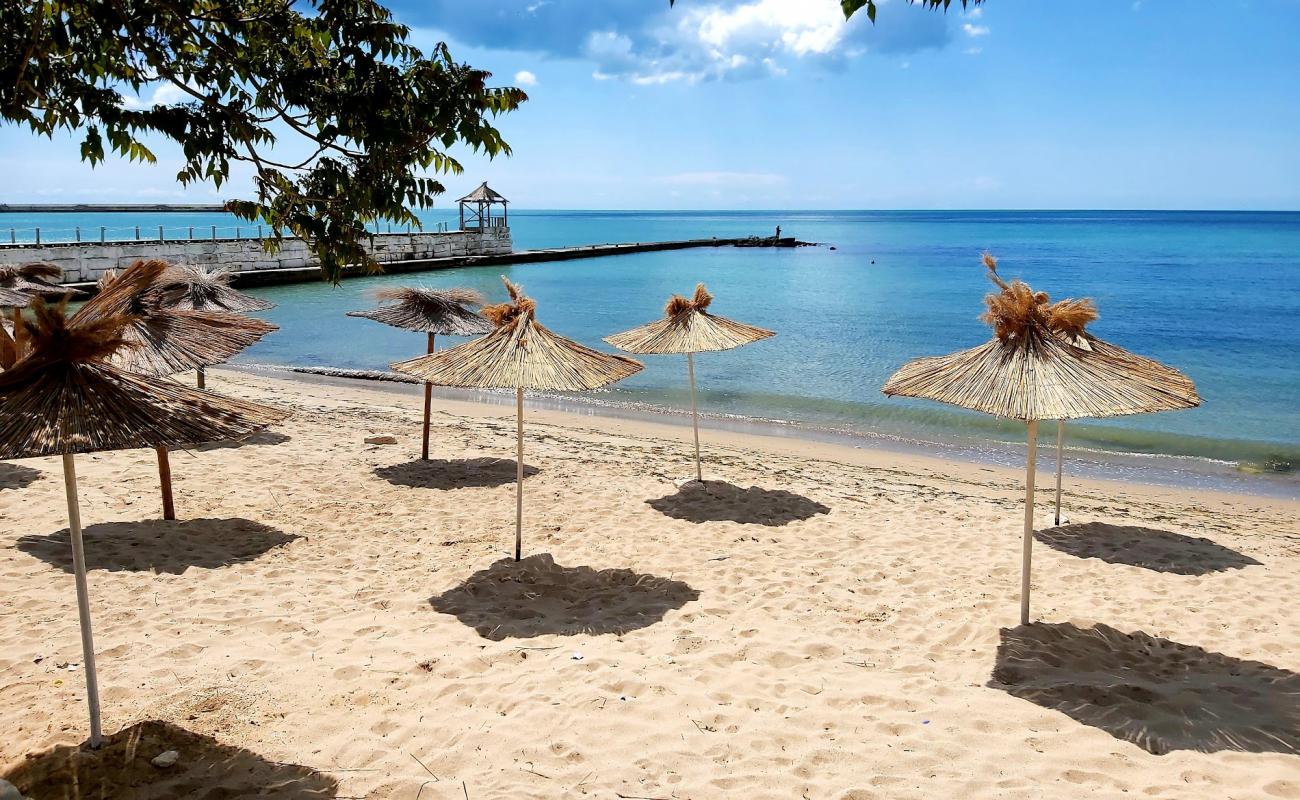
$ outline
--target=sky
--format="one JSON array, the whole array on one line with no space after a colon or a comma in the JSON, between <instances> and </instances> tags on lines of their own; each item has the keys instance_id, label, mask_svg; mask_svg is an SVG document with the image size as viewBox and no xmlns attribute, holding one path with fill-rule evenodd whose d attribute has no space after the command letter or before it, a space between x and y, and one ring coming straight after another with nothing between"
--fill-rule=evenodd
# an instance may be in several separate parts
<instances>
[{"instance_id":1,"label":"sky","mask_svg":"<svg viewBox=\"0 0 1300 800\"><path fill-rule=\"evenodd\" d=\"M494 84L522 86L531 99L499 122L514 156L489 160L461 152L465 174L445 177L444 206L485 179L520 208L625 209L930 209L988 208L1300 209L1300 0L990 0L975 10L929 11L898 0L883 0L874 26L861 14L845 23L837 0L680 0L670 9L667 0L388 0L421 48L446 40L457 59L494 72ZM113 160L94 169L79 162L76 138L40 139L12 125L0 125L0 202L212 202L248 193L245 174L218 192L208 185L182 189L172 180L180 162L175 149L155 143L161 164L149 166ZM174 100L165 92L130 102Z\"/></svg>"}]
</instances>

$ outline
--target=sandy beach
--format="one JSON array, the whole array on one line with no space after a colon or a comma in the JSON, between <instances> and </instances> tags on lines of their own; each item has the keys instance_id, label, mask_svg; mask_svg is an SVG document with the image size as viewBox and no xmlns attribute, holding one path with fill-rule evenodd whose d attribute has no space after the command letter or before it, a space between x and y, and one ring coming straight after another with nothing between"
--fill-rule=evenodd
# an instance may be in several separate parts
<instances>
[{"instance_id":1,"label":"sandy beach","mask_svg":"<svg viewBox=\"0 0 1300 800\"><path fill-rule=\"evenodd\" d=\"M691 484L690 427L531 410L526 426L524 562L512 564L515 465L513 408L436 400L431 462L419 462L419 394L210 371L210 389L291 409L289 421L244 443L172 454L179 522L161 522L153 452L136 450L77 458L106 734L129 729L97 757L71 754L88 732L63 484L57 458L0 463L0 773L35 797L93 796L100 779L115 797L553 798L1008 798L1029 797L1300 798L1300 502L1087 480L1069 482L1064 526L1051 527L1050 452L1042 456L1031 626L1017 627L1023 473L839 445L705 431L705 484ZM175 767L148 766L164 748L180 751ZM79 767L82 795L57 788ZM364 444L378 435L396 436L396 445Z\"/></svg>"}]
</instances>

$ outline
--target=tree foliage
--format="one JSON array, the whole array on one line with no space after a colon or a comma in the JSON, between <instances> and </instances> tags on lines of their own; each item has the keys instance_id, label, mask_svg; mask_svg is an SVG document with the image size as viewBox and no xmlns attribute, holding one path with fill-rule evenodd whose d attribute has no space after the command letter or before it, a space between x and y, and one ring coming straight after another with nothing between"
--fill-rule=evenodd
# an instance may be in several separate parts
<instances>
[{"instance_id":1,"label":"tree foliage","mask_svg":"<svg viewBox=\"0 0 1300 800\"><path fill-rule=\"evenodd\" d=\"M310 242L328 279L337 280L344 264L375 265L365 252L366 224L381 219L420 226L414 210L429 207L444 187L433 175L462 171L451 149L458 145L493 156L511 152L493 120L528 99L518 88L488 88L489 73L454 61L445 44L437 44L428 57L407 42L408 28L395 22L385 7L367 0L0 0L0 118L52 138L60 130L81 134L81 158L96 165L110 152L135 161L155 162L144 138L154 134L178 143L186 160L176 179L183 185L209 180L218 188L228 180L233 161L253 166L255 199L229 201L226 208L244 219L264 221L275 232L286 229ZM148 106L123 97L167 85L182 101Z\"/></svg>"},{"instance_id":2,"label":"tree foliage","mask_svg":"<svg viewBox=\"0 0 1300 800\"><path fill-rule=\"evenodd\" d=\"M874 24L876 17L877 7L876 0L841 0L841 5L846 19L851 18L856 13L864 9L869 20ZM911 5L921 5L930 9L942 8L945 12L952 3L952 0L906 0ZM963 8L981 5L984 0L958 0ZM675 0L669 0L671 6L675 5Z\"/></svg>"}]
</instances>

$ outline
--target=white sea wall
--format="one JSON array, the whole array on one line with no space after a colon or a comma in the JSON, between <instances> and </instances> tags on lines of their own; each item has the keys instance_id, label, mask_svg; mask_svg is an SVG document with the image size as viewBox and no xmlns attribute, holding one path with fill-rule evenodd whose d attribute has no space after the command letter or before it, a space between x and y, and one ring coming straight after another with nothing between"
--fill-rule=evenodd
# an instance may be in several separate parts
<instances>
[{"instance_id":1,"label":"white sea wall","mask_svg":"<svg viewBox=\"0 0 1300 800\"><path fill-rule=\"evenodd\" d=\"M277 253L266 253L259 239L206 239L208 240L54 243L40 245L0 246L0 263L20 264L35 261L48 262L62 268L64 283L91 282L98 280L107 270L122 269L139 259L159 259L180 264L195 264L241 272L310 267L319 264L301 239L283 239ZM392 262L474 256L504 255L513 252L509 228L498 227L480 231L457 231L442 233L407 233L376 234L366 247L379 262Z\"/></svg>"}]
</instances>

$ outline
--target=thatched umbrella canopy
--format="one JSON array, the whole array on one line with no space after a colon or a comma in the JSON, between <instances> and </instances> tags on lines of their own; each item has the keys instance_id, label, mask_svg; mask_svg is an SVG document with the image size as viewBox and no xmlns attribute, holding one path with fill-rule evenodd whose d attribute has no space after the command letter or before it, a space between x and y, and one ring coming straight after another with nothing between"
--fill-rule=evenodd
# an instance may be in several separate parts
<instances>
[{"instance_id":1,"label":"thatched umbrella canopy","mask_svg":"<svg viewBox=\"0 0 1300 800\"><path fill-rule=\"evenodd\" d=\"M12 334L15 350L21 353L24 346L24 329L21 309L28 306L32 298L39 297L57 298L82 296L85 292L69 287L62 286L58 283L62 278L62 270L58 266L45 262L32 262L21 265L7 264L0 265L0 306L11 308Z\"/></svg>"},{"instance_id":2,"label":"thatched umbrella canopy","mask_svg":"<svg viewBox=\"0 0 1300 800\"><path fill-rule=\"evenodd\" d=\"M128 345L125 331L130 321L124 314L92 318L66 317L62 306L48 306L39 299L33 305L34 315L30 352L11 369L0 374L0 460L61 454L63 461L91 727L90 745L97 747L101 739L98 691L75 468L75 454L119 449L168 447L243 437L285 417L277 409L196 391L166 380L127 373L108 362L115 352Z\"/></svg>"},{"instance_id":3,"label":"thatched umbrella canopy","mask_svg":"<svg viewBox=\"0 0 1300 800\"><path fill-rule=\"evenodd\" d=\"M776 332L709 314L707 310L714 298L700 282L692 299L673 294L666 305L664 318L625 332L605 337L606 342L625 351L640 354L686 354L691 392L691 402L698 481L702 481L697 407L693 357L694 353L727 350L774 336Z\"/></svg>"},{"instance_id":4,"label":"thatched umbrella canopy","mask_svg":"<svg viewBox=\"0 0 1300 800\"><path fill-rule=\"evenodd\" d=\"M983 257L990 278L1001 290L985 297L987 311L981 318L994 328L995 338L983 345L944 356L916 359L905 364L884 384L884 394L926 398L1028 423L1027 487L1023 546L1021 623L1028 623L1035 469L1038 421L1115 416L1195 407L1201 402L1191 381L1176 370L1092 337L1084 328L1098 317L1092 300L1067 300L1051 303L1047 293L1036 292L1019 280L1006 284L996 273L996 260L987 254Z\"/></svg>"},{"instance_id":5,"label":"thatched umbrella canopy","mask_svg":"<svg viewBox=\"0 0 1300 800\"><path fill-rule=\"evenodd\" d=\"M174 265L159 261L166 267L154 288L160 304L167 308L183 311L213 311L237 313L274 309L274 304L239 291L229 286L233 274L222 268L212 269L196 265ZM196 380L198 388L205 388L205 366L198 366L196 370Z\"/></svg>"},{"instance_id":6,"label":"thatched umbrella canopy","mask_svg":"<svg viewBox=\"0 0 1300 800\"><path fill-rule=\"evenodd\" d=\"M14 309L27 307L30 303L31 295L15 289L0 287L0 307Z\"/></svg>"},{"instance_id":7,"label":"thatched umbrella canopy","mask_svg":"<svg viewBox=\"0 0 1300 800\"><path fill-rule=\"evenodd\" d=\"M434 385L477 389L510 388L516 389L517 421L517 505L515 559L521 558L523 486L523 399L525 390L576 391L597 389L621 380L641 370L644 365L632 359L600 352L558 335L535 320L536 303L503 276L511 302L482 308L482 314L496 326L487 336L444 351L393 364L393 369L409 374Z\"/></svg>"},{"instance_id":8,"label":"thatched umbrella canopy","mask_svg":"<svg viewBox=\"0 0 1300 800\"><path fill-rule=\"evenodd\" d=\"M381 289L373 294L381 305L371 310L346 312L348 316L366 318L394 327L427 333L427 353L436 352L436 335L475 336L486 334L493 329L493 324L473 309L486 302L481 293L469 288L455 288L443 290L413 287L401 287L392 289ZM425 382L422 439L422 459L429 460L430 421L432 384Z\"/></svg>"},{"instance_id":9,"label":"thatched umbrella canopy","mask_svg":"<svg viewBox=\"0 0 1300 800\"><path fill-rule=\"evenodd\" d=\"M6 264L0 266L0 289L15 291L31 296L51 297L78 296L85 294L79 290L58 284L63 276L62 270L56 265L45 262L32 262L20 265Z\"/></svg>"},{"instance_id":10,"label":"thatched umbrella canopy","mask_svg":"<svg viewBox=\"0 0 1300 800\"><path fill-rule=\"evenodd\" d=\"M112 316L125 316L129 321L122 333L129 346L118 349L111 357L112 363L125 371L152 376L164 376L221 363L255 343L279 327L258 319L221 311L177 310L163 306L157 287L168 266L164 261L136 261L120 276L112 272L106 273L99 283L100 292L76 313L76 318L88 322ZM176 519L168 451L160 446L157 450L164 520Z\"/></svg>"},{"instance_id":11,"label":"thatched umbrella canopy","mask_svg":"<svg viewBox=\"0 0 1300 800\"><path fill-rule=\"evenodd\" d=\"M196 265L169 265L157 284L165 305L178 310L221 311L241 313L274 309L275 304L234 289L231 285L232 273L222 268L212 269Z\"/></svg>"}]
</instances>

